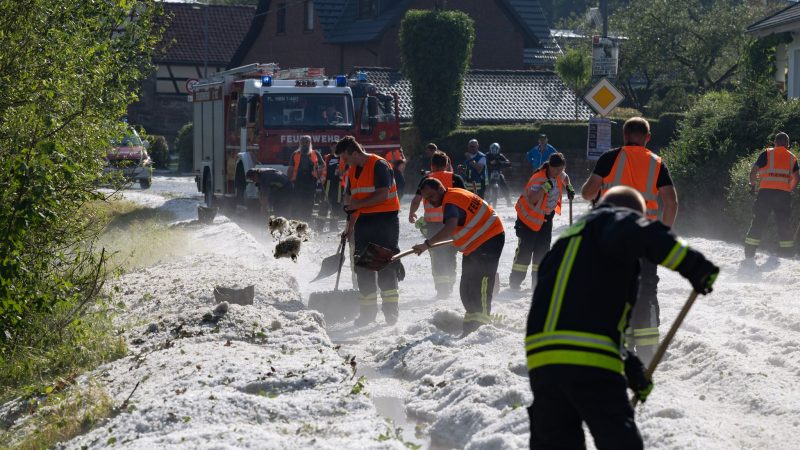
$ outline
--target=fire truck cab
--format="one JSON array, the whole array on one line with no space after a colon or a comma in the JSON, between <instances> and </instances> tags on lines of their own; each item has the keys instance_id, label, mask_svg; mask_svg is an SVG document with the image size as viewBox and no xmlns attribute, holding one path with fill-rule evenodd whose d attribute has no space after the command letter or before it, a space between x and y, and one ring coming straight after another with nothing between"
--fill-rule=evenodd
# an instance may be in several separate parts
<instances>
[{"instance_id":1,"label":"fire truck cab","mask_svg":"<svg viewBox=\"0 0 800 450\"><path fill-rule=\"evenodd\" d=\"M215 200L230 199L241 205L258 196L257 188L246 180L245 173L252 168L271 167L286 172L293 152L297 149L302 135L311 135L313 147L325 156L342 136L352 135L370 152L384 155L400 148L398 95L380 93L368 80L366 74L358 73L353 79L342 75L331 78L325 77L323 69L310 68L281 70L274 64L253 64L218 73L197 83L190 98L194 106L193 136L194 140L194 170L199 191L204 193L206 204L210 206Z\"/></svg>"}]
</instances>

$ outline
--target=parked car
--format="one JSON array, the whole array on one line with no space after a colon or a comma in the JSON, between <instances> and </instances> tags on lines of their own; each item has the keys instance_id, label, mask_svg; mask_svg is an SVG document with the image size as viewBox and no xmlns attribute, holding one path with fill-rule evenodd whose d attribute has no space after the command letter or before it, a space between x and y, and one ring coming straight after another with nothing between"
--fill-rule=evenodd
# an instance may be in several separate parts
<instances>
[{"instance_id":1,"label":"parked car","mask_svg":"<svg viewBox=\"0 0 800 450\"><path fill-rule=\"evenodd\" d=\"M126 180L137 181L143 190L150 187L152 179L152 170L153 162L149 156L146 149L148 145L148 141L143 141L135 130L131 128L128 134L119 140L112 143L112 148L108 151L106 172L116 172L121 173Z\"/></svg>"}]
</instances>

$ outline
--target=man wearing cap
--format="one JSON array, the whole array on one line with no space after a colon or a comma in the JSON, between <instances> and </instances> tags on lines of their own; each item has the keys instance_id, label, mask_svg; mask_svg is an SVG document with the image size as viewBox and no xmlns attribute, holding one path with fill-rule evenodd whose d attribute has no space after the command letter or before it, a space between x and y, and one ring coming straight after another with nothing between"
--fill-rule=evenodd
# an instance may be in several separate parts
<instances>
[{"instance_id":1,"label":"man wearing cap","mask_svg":"<svg viewBox=\"0 0 800 450\"><path fill-rule=\"evenodd\" d=\"M536 145L527 152L526 157L530 164L533 172L537 172L543 164L549 160L550 155L558 151L553 146L549 144L546 134L539 134L538 145Z\"/></svg>"}]
</instances>

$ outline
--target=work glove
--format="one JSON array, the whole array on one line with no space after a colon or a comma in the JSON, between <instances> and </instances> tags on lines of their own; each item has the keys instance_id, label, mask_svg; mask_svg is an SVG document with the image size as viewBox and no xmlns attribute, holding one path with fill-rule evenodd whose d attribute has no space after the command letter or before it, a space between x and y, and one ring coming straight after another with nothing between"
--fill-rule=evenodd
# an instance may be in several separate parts
<instances>
[{"instance_id":1,"label":"work glove","mask_svg":"<svg viewBox=\"0 0 800 450\"><path fill-rule=\"evenodd\" d=\"M687 277L695 291L701 294L706 295L713 291L713 285L719 273L719 268L709 261L704 259L696 265L696 266Z\"/></svg>"},{"instance_id":2,"label":"work glove","mask_svg":"<svg viewBox=\"0 0 800 450\"><path fill-rule=\"evenodd\" d=\"M638 357L632 353L628 353L624 366L625 374L628 386L633 392L635 397L643 404L654 387L652 380L648 379L644 365Z\"/></svg>"},{"instance_id":3,"label":"work glove","mask_svg":"<svg viewBox=\"0 0 800 450\"><path fill-rule=\"evenodd\" d=\"M423 216L422 218L417 219L414 223L415 228L420 230L424 234L425 229L427 224Z\"/></svg>"},{"instance_id":4,"label":"work glove","mask_svg":"<svg viewBox=\"0 0 800 450\"><path fill-rule=\"evenodd\" d=\"M568 184L567 187L567 196L569 200L573 200L575 196L575 191L573 186L571 185L573 184Z\"/></svg>"},{"instance_id":5,"label":"work glove","mask_svg":"<svg viewBox=\"0 0 800 450\"><path fill-rule=\"evenodd\" d=\"M552 189L553 188L553 184L551 180L547 179L542 185L542 189L543 189L545 193L549 193Z\"/></svg>"}]
</instances>

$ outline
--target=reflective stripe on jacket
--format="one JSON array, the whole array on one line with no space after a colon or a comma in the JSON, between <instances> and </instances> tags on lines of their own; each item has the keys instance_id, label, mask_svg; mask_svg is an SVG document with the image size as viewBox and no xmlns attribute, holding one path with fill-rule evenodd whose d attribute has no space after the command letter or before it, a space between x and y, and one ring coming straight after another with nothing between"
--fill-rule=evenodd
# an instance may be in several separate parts
<instances>
[{"instance_id":1,"label":"reflective stripe on jacket","mask_svg":"<svg viewBox=\"0 0 800 450\"><path fill-rule=\"evenodd\" d=\"M545 221L545 217L552 211L547 209L548 200L551 195L557 195L558 201L554 211L558 214L561 214L561 199L563 194L564 184L564 177L563 173L556 178L557 184L550 192L545 194L535 206L531 206L527 198L527 194L531 188L536 185L543 185L547 180L547 169L541 169L533 174L526 185L523 193L518 200L515 207L518 217L524 224L534 231L539 231Z\"/></svg>"},{"instance_id":2,"label":"reflective stripe on jacket","mask_svg":"<svg viewBox=\"0 0 800 450\"><path fill-rule=\"evenodd\" d=\"M368 197L376 191L374 175L375 164L379 161L386 161L378 155L373 154L369 154L367 161L362 168L360 175L356 178L356 166L349 167L348 175L350 186L351 198L357 200L361 200ZM400 207L399 199L397 195L397 187L392 176L391 184L388 191L387 196L381 203L364 208L359 208L358 213L362 214L399 211Z\"/></svg>"},{"instance_id":3,"label":"reflective stripe on jacket","mask_svg":"<svg viewBox=\"0 0 800 450\"><path fill-rule=\"evenodd\" d=\"M635 189L643 195L646 203L646 217L656 221L658 213L658 195L657 182L661 166L661 158L642 146L622 146L610 173L603 180L602 193L615 186L627 186Z\"/></svg>"},{"instance_id":4,"label":"reflective stripe on jacket","mask_svg":"<svg viewBox=\"0 0 800 450\"><path fill-rule=\"evenodd\" d=\"M424 218L426 222L443 222L443 207L433 207L430 203L423 199L424 213ZM446 171L438 171L427 174L427 177L437 179L448 189L453 187L453 173Z\"/></svg>"},{"instance_id":5,"label":"reflective stripe on jacket","mask_svg":"<svg viewBox=\"0 0 800 450\"><path fill-rule=\"evenodd\" d=\"M455 205L466 212L466 218L463 225L457 227L453 235L454 246L465 255L469 255L482 244L492 238L504 232L502 222L493 209L482 198L471 192L460 188L450 188L445 192L442 202L443 207L449 204Z\"/></svg>"},{"instance_id":6,"label":"reflective stripe on jacket","mask_svg":"<svg viewBox=\"0 0 800 450\"><path fill-rule=\"evenodd\" d=\"M792 175L793 170L797 161L796 157L785 147L775 147L767 150L767 164L758 170L759 180L759 189L772 189L790 192L793 188Z\"/></svg>"}]
</instances>

